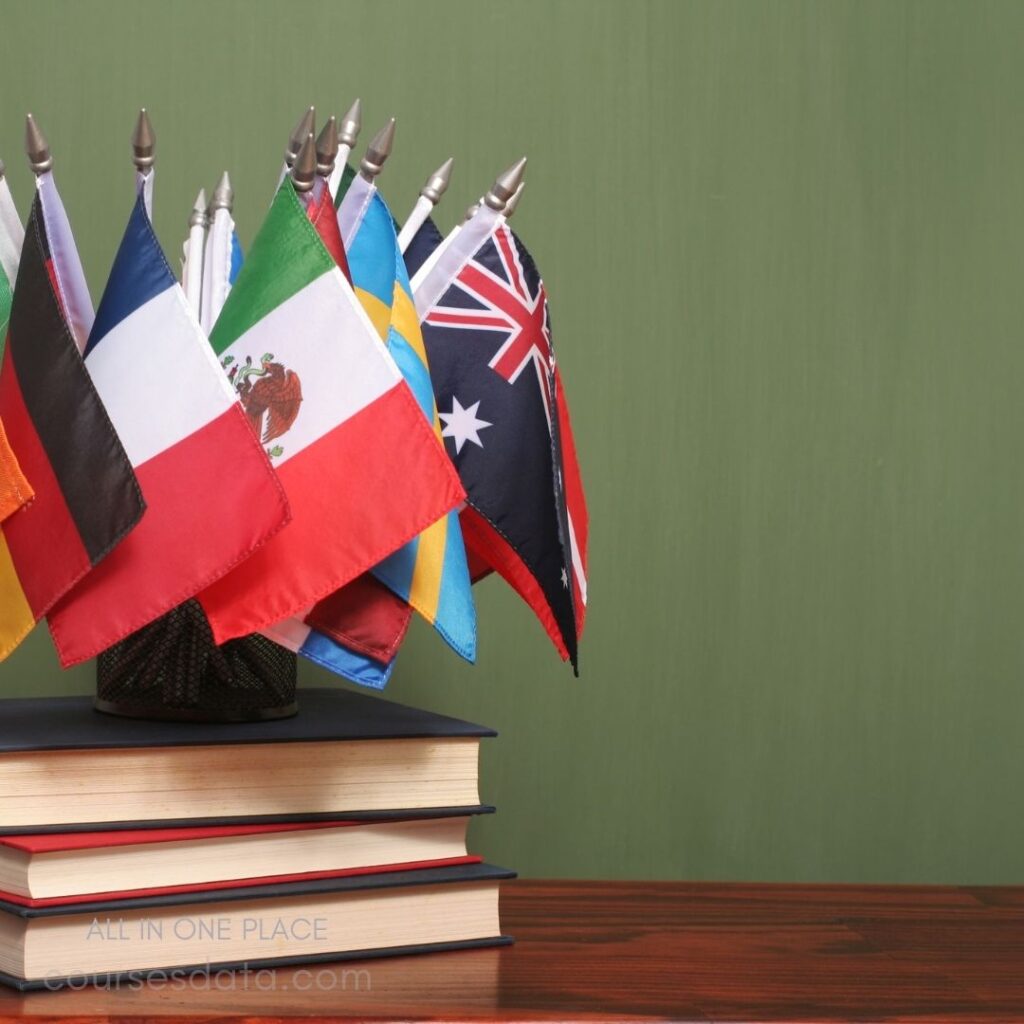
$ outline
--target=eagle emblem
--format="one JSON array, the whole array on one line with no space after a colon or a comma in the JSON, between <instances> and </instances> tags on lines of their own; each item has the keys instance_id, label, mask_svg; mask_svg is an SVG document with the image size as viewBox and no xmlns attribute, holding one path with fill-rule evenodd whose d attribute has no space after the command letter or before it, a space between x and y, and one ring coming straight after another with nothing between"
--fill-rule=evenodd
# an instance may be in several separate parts
<instances>
[{"instance_id":1,"label":"eagle emblem","mask_svg":"<svg viewBox=\"0 0 1024 1024\"><path fill-rule=\"evenodd\" d=\"M244 364L236 363L233 356L226 356L222 362L252 428L265 446L286 433L297 418L303 398L300 379L296 373L275 361L273 353L264 353L258 365L254 364L251 356L246 356ZM269 457L279 457L285 450L279 445L265 448Z\"/></svg>"}]
</instances>

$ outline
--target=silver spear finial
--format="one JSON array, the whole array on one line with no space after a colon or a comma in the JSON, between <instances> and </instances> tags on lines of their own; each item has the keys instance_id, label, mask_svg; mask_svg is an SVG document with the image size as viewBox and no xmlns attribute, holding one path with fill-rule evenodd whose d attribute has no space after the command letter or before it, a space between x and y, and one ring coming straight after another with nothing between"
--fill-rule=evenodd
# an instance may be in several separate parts
<instances>
[{"instance_id":1,"label":"silver spear finial","mask_svg":"<svg viewBox=\"0 0 1024 1024\"><path fill-rule=\"evenodd\" d=\"M339 146L339 138L336 118L332 115L328 119L316 141L316 173L327 178L334 168Z\"/></svg>"},{"instance_id":2,"label":"silver spear finial","mask_svg":"<svg viewBox=\"0 0 1024 1024\"><path fill-rule=\"evenodd\" d=\"M205 188L201 188L194 203L188 222L190 227L207 225L207 215L206 211L207 203Z\"/></svg>"},{"instance_id":3,"label":"silver spear finial","mask_svg":"<svg viewBox=\"0 0 1024 1024\"><path fill-rule=\"evenodd\" d=\"M299 152L307 136L315 130L315 106L310 106L291 133L285 152L285 160L288 167L292 167Z\"/></svg>"},{"instance_id":4,"label":"silver spear finial","mask_svg":"<svg viewBox=\"0 0 1024 1024\"><path fill-rule=\"evenodd\" d=\"M148 173L155 161L155 135L146 108L142 108L139 113L132 136L133 161L138 171L142 174Z\"/></svg>"},{"instance_id":5,"label":"silver spear finial","mask_svg":"<svg viewBox=\"0 0 1024 1024\"><path fill-rule=\"evenodd\" d=\"M486 205L498 212L502 212L523 179L528 157L524 156L501 174L497 178L484 198Z\"/></svg>"},{"instance_id":6,"label":"silver spear finial","mask_svg":"<svg viewBox=\"0 0 1024 1024\"><path fill-rule=\"evenodd\" d=\"M309 132L298 153L291 171L292 181L297 192L309 192L313 187L316 176L316 151L313 133Z\"/></svg>"},{"instance_id":7,"label":"silver spear finial","mask_svg":"<svg viewBox=\"0 0 1024 1024\"><path fill-rule=\"evenodd\" d=\"M525 188L526 181L521 181L510 199L506 203L503 213L506 219L510 218L515 212L518 206Z\"/></svg>"},{"instance_id":8,"label":"silver spear finial","mask_svg":"<svg viewBox=\"0 0 1024 1024\"><path fill-rule=\"evenodd\" d=\"M355 145L362 126L361 100L357 98L343 117L338 128L339 143L350 147L350 149Z\"/></svg>"},{"instance_id":9,"label":"silver spear finial","mask_svg":"<svg viewBox=\"0 0 1024 1024\"><path fill-rule=\"evenodd\" d=\"M31 168L36 175L40 175L52 169L53 163L52 157L48 143L30 112L26 117L25 148Z\"/></svg>"},{"instance_id":10,"label":"silver spear finial","mask_svg":"<svg viewBox=\"0 0 1024 1024\"><path fill-rule=\"evenodd\" d=\"M392 117L382 129L372 139L360 164L360 172L366 180L372 182L382 169L391 152L395 134L396 120Z\"/></svg>"},{"instance_id":11,"label":"silver spear finial","mask_svg":"<svg viewBox=\"0 0 1024 1024\"><path fill-rule=\"evenodd\" d=\"M450 157L436 170L430 175L419 194L436 206L449 186L454 159Z\"/></svg>"},{"instance_id":12,"label":"silver spear finial","mask_svg":"<svg viewBox=\"0 0 1024 1024\"><path fill-rule=\"evenodd\" d=\"M210 205L210 210L225 209L231 212L233 205L233 188L227 171L224 171L214 191Z\"/></svg>"}]
</instances>

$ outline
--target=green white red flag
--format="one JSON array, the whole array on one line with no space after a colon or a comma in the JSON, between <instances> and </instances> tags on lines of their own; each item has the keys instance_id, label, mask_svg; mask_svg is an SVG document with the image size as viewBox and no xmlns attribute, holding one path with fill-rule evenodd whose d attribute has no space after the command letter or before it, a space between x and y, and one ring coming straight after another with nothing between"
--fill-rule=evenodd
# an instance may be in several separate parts
<instances>
[{"instance_id":1,"label":"green white red flag","mask_svg":"<svg viewBox=\"0 0 1024 1024\"><path fill-rule=\"evenodd\" d=\"M465 496L453 467L335 260L312 226L289 179L281 186L209 339L277 471L291 504L292 522L237 568L198 595L218 643L253 632L306 610L381 560L458 505Z\"/></svg>"}]
</instances>

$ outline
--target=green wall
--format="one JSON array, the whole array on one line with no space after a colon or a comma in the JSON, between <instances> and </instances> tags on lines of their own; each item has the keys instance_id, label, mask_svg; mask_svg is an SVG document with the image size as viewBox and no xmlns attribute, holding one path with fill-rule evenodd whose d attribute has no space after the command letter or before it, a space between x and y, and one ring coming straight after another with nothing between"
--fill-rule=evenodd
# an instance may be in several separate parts
<instances>
[{"instance_id":1,"label":"green wall","mask_svg":"<svg viewBox=\"0 0 1024 1024\"><path fill-rule=\"evenodd\" d=\"M458 168L440 219L447 228L501 167L528 151L530 184L516 223L538 259L553 298L556 344L569 389L592 514L592 604L579 681L561 664L526 608L496 581L479 587L480 664L464 668L424 626L414 628L389 695L497 726L483 761L483 791L500 813L477 828L477 845L495 860L535 876L1021 882L1024 685L1024 130L1024 4L976 2L458 2L6 3L0 5L0 150L23 208L31 190L21 151L22 114L31 109L52 140L58 177L97 299L131 202L130 132L137 106L149 106L159 138L156 226L174 260L195 190L230 168L243 243L251 239L272 192L286 135L305 104L339 112L361 94L370 131L395 113L399 138L381 185L402 216L427 172L451 152ZM93 669L61 673L43 630L0 668L4 694L87 692ZM305 683L333 685L329 676L304 665Z\"/></svg>"}]
</instances>

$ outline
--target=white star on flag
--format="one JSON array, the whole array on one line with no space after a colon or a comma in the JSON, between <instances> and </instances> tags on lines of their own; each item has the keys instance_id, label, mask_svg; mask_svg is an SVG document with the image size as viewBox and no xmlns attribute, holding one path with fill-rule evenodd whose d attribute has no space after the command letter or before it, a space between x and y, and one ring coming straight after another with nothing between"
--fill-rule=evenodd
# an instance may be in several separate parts
<instances>
[{"instance_id":1,"label":"white star on flag","mask_svg":"<svg viewBox=\"0 0 1024 1024\"><path fill-rule=\"evenodd\" d=\"M466 408L462 407L458 399L453 394L452 399L452 409L450 413L438 412L439 417L445 425L441 437L450 437L454 440L456 447L456 454L460 453L465 443L470 442L482 448L484 448L479 436L479 431L493 425L476 417L481 403L478 401Z\"/></svg>"}]
</instances>

